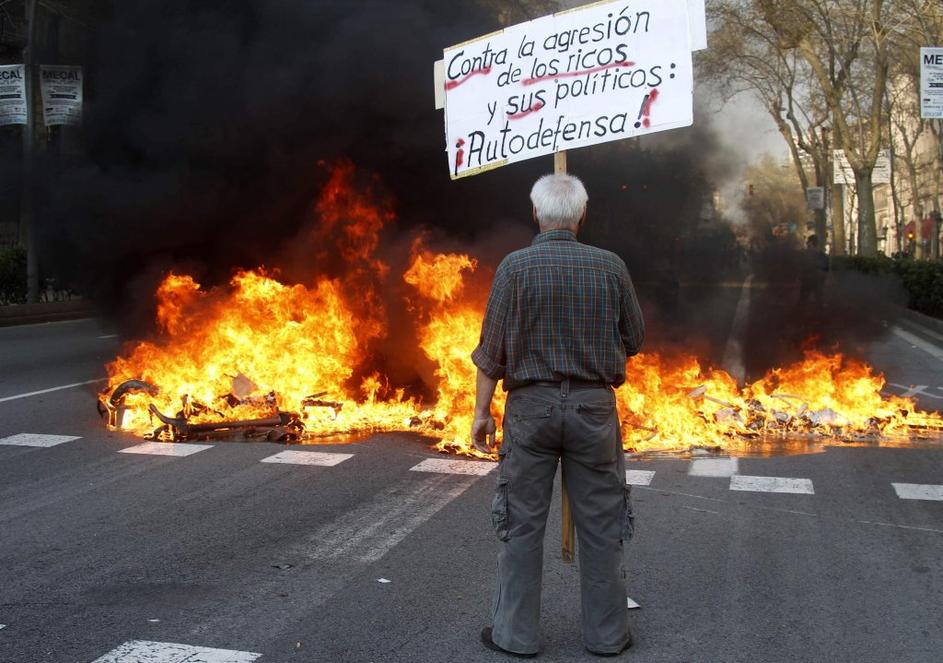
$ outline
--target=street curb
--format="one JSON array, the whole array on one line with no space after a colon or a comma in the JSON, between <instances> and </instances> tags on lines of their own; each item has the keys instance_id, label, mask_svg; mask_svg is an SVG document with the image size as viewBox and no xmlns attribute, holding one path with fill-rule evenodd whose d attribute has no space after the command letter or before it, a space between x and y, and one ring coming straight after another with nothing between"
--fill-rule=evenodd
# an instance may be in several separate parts
<instances>
[{"instance_id":1,"label":"street curb","mask_svg":"<svg viewBox=\"0 0 943 663\"><path fill-rule=\"evenodd\" d=\"M943 334L943 321L923 314L910 309L903 309L904 316L913 322Z\"/></svg>"},{"instance_id":2,"label":"street curb","mask_svg":"<svg viewBox=\"0 0 943 663\"><path fill-rule=\"evenodd\" d=\"M71 320L92 317L96 314L96 310L92 302L85 300L70 300L68 301L0 306L0 327L16 326L21 325Z\"/></svg>"}]
</instances>

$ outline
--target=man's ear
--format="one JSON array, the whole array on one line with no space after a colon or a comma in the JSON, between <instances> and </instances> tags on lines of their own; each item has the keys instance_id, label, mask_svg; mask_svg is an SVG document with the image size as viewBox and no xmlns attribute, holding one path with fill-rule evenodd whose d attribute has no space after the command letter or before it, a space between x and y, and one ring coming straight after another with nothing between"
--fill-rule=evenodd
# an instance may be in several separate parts
<instances>
[{"instance_id":1,"label":"man's ear","mask_svg":"<svg viewBox=\"0 0 943 663\"><path fill-rule=\"evenodd\" d=\"M588 209L588 205L584 207L584 209L582 215L579 220L577 228L581 228L586 221Z\"/></svg>"},{"instance_id":2,"label":"man's ear","mask_svg":"<svg viewBox=\"0 0 943 663\"><path fill-rule=\"evenodd\" d=\"M539 227L539 221L537 215L536 208L532 206L532 216L534 223L538 225Z\"/></svg>"}]
</instances>

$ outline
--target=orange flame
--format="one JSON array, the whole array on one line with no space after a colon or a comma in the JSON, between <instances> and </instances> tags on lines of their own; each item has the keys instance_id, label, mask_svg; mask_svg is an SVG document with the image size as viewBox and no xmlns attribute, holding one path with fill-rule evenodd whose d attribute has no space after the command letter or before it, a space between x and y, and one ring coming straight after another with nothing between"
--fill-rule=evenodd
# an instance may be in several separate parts
<instances>
[{"instance_id":1,"label":"orange flame","mask_svg":"<svg viewBox=\"0 0 943 663\"><path fill-rule=\"evenodd\" d=\"M475 368L469 358L478 341L487 290L487 274L478 274L478 262L468 255L435 253L416 240L411 261L401 278L410 286L409 310L413 313L419 347L434 366L433 399L426 403L371 368L371 343L385 334L387 324L380 293L390 268L375 256L384 226L394 218L389 203L375 194L359 192L353 185L353 166L345 163L335 168L316 208L320 221L315 234L318 260L329 261L332 253L343 260L344 270L335 277L322 276L309 286L282 284L274 274L261 270L238 272L226 287L205 289L189 275L169 274L157 290L158 339L138 342L108 366L109 386L101 398L106 401L125 380L140 379L159 387L159 394L132 393L125 396L121 429L151 435L160 425L148 408L152 405L171 417L182 411L191 423L260 419L280 412L295 412L309 437L368 431L414 431L438 438L436 449L475 456L469 437L475 394ZM683 450L695 445L729 448L758 437L816 434L854 439L905 434L915 429L943 429L941 415L920 412L912 399L881 396L884 380L864 363L835 354L808 353L802 362L777 370L742 389L728 373L703 366L695 357L643 354L629 360L627 383L617 390L626 450ZM506 398L499 391L492 408L500 420Z\"/></svg>"}]
</instances>

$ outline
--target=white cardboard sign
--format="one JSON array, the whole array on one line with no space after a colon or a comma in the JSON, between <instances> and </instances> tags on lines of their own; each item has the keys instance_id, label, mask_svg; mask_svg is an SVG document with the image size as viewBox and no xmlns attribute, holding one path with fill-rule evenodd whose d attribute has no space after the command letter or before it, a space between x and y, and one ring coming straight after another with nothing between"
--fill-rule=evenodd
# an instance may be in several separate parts
<instances>
[{"instance_id":1,"label":"white cardboard sign","mask_svg":"<svg viewBox=\"0 0 943 663\"><path fill-rule=\"evenodd\" d=\"M856 185L856 179L850 163L847 159L843 150L833 150L833 184ZM889 150L882 150L878 155L872 175L872 184L889 184L891 176L891 159Z\"/></svg>"},{"instance_id":2,"label":"white cardboard sign","mask_svg":"<svg viewBox=\"0 0 943 663\"><path fill-rule=\"evenodd\" d=\"M943 119L943 48L921 48L920 52L921 70L921 115L923 119Z\"/></svg>"},{"instance_id":3,"label":"white cardboard sign","mask_svg":"<svg viewBox=\"0 0 943 663\"><path fill-rule=\"evenodd\" d=\"M21 64L0 66L0 125L27 124L26 84L25 67Z\"/></svg>"},{"instance_id":4,"label":"white cardboard sign","mask_svg":"<svg viewBox=\"0 0 943 663\"><path fill-rule=\"evenodd\" d=\"M52 65L41 65L40 72L42 99L45 123L47 127L57 125L81 126L83 97L83 72L81 66Z\"/></svg>"},{"instance_id":5,"label":"white cardboard sign","mask_svg":"<svg viewBox=\"0 0 943 663\"><path fill-rule=\"evenodd\" d=\"M444 78L447 152L450 176L455 179L546 154L692 125L693 121L693 74L691 34L688 12L689 0L618 0L599 3L527 22L444 50Z\"/></svg>"}]
</instances>

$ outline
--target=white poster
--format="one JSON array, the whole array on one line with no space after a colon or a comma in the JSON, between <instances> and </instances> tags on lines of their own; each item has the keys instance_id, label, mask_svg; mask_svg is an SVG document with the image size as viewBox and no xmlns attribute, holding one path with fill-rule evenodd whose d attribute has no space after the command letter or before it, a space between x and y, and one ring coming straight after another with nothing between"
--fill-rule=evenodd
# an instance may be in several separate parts
<instances>
[{"instance_id":1,"label":"white poster","mask_svg":"<svg viewBox=\"0 0 943 663\"><path fill-rule=\"evenodd\" d=\"M691 125L693 121L693 70L687 0L619 0L597 4L537 19L444 50L446 137L450 174L453 179L476 174L507 164L557 152Z\"/></svg>"},{"instance_id":2,"label":"white poster","mask_svg":"<svg viewBox=\"0 0 943 663\"><path fill-rule=\"evenodd\" d=\"M67 125L76 126L81 125L83 96L83 78L81 66L52 65L41 65L40 70L42 99L45 123L47 127L57 125Z\"/></svg>"},{"instance_id":3,"label":"white poster","mask_svg":"<svg viewBox=\"0 0 943 663\"><path fill-rule=\"evenodd\" d=\"M845 155L844 150L833 150L833 183L854 186L856 182L854 172ZM872 184L889 184L891 177L891 159L889 150L882 150L878 155L872 175Z\"/></svg>"},{"instance_id":4,"label":"white poster","mask_svg":"<svg viewBox=\"0 0 943 663\"><path fill-rule=\"evenodd\" d=\"M825 191L824 187L810 187L806 189L807 208L811 210L821 210L825 209Z\"/></svg>"},{"instance_id":5,"label":"white poster","mask_svg":"<svg viewBox=\"0 0 943 663\"><path fill-rule=\"evenodd\" d=\"M0 125L27 124L26 82L24 65L20 64L0 66Z\"/></svg>"},{"instance_id":6,"label":"white poster","mask_svg":"<svg viewBox=\"0 0 943 663\"><path fill-rule=\"evenodd\" d=\"M943 48L921 48L920 54L921 68L921 118L926 119L943 119Z\"/></svg>"}]
</instances>

